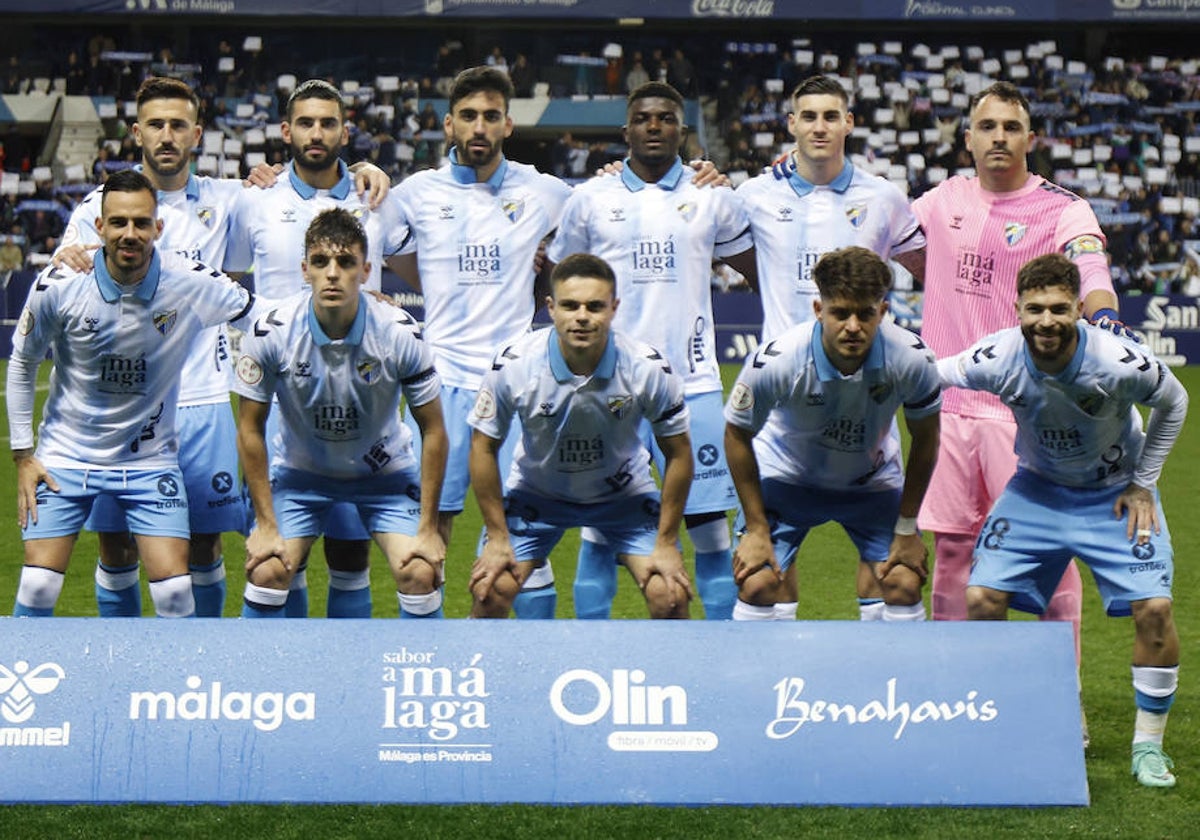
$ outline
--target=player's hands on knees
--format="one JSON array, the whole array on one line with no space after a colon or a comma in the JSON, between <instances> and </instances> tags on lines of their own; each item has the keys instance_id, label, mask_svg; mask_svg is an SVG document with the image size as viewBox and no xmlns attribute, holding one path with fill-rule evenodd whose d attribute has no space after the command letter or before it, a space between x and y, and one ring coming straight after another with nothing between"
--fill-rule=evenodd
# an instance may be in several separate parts
<instances>
[{"instance_id":1,"label":"player's hands on knees","mask_svg":"<svg viewBox=\"0 0 1200 840\"><path fill-rule=\"evenodd\" d=\"M38 458L31 454L14 456L17 472L17 487L18 521L20 528L24 529L30 522L37 524L37 490L40 485L45 484L48 490L56 493L60 491L60 487Z\"/></svg>"},{"instance_id":2,"label":"player's hands on knees","mask_svg":"<svg viewBox=\"0 0 1200 840\"><path fill-rule=\"evenodd\" d=\"M272 187L278 179L278 175L282 173L285 167L281 164L271 165L264 162L254 166L243 181L243 188L254 187L265 189Z\"/></svg>"},{"instance_id":3,"label":"player's hands on knees","mask_svg":"<svg viewBox=\"0 0 1200 840\"><path fill-rule=\"evenodd\" d=\"M653 576L658 575L667 583L669 592L673 598L678 591L682 591L686 602L693 598L693 588L685 567L682 556L676 541L660 541L656 545L649 558L643 579L638 580L639 588L645 593L647 585ZM673 609L678 608L679 603L672 602L669 606Z\"/></svg>"},{"instance_id":4,"label":"player's hands on knees","mask_svg":"<svg viewBox=\"0 0 1200 840\"><path fill-rule=\"evenodd\" d=\"M769 533L756 530L747 530L741 536L732 556L733 563L732 568L735 583L740 586L755 573L764 568L770 568L777 580L782 581L783 574L777 560Z\"/></svg>"},{"instance_id":5,"label":"player's hands on knees","mask_svg":"<svg viewBox=\"0 0 1200 840\"><path fill-rule=\"evenodd\" d=\"M52 264L57 267L63 266L78 273L86 273L92 269L94 262L93 252L99 249L101 245L85 245L74 244L61 247L54 253L51 259Z\"/></svg>"},{"instance_id":6,"label":"player's hands on knees","mask_svg":"<svg viewBox=\"0 0 1200 840\"><path fill-rule=\"evenodd\" d=\"M1161 534L1161 525L1158 520L1157 509L1152 491L1132 483L1117 498L1113 507L1114 515L1119 519L1128 513L1127 539L1140 545L1148 543L1153 535Z\"/></svg>"},{"instance_id":7,"label":"player's hands on knees","mask_svg":"<svg viewBox=\"0 0 1200 840\"><path fill-rule=\"evenodd\" d=\"M518 568L516 559L509 540L502 538L495 538L488 536L481 553L473 565L469 581L469 588L476 600L485 600L492 591L498 578L506 572L515 576Z\"/></svg>"},{"instance_id":8,"label":"player's hands on knees","mask_svg":"<svg viewBox=\"0 0 1200 840\"><path fill-rule=\"evenodd\" d=\"M928 554L928 549L919 534L906 535L896 534L893 538L887 560L876 565L875 571L877 580L883 581L892 570L899 566L903 566L916 574L922 584L927 580L928 574L927 562Z\"/></svg>"},{"instance_id":9,"label":"player's hands on knees","mask_svg":"<svg viewBox=\"0 0 1200 840\"><path fill-rule=\"evenodd\" d=\"M435 581L434 586L439 586L444 580L444 564L446 556L446 546L442 536L435 526L427 530L419 530L413 539L410 549L399 558L398 565L401 569L414 561L422 561L431 566L434 572Z\"/></svg>"},{"instance_id":10,"label":"player's hands on knees","mask_svg":"<svg viewBox=\"0 0 1200 840\"><path fill-rule=\"evenodd\" d=\"M278 559L285 571L292 572L285 555L285 542L276 529L260 522L251 532L246 541L246 560L245 569L248 574L258 567L274 558Z\"/></svg>"}]
</instances>

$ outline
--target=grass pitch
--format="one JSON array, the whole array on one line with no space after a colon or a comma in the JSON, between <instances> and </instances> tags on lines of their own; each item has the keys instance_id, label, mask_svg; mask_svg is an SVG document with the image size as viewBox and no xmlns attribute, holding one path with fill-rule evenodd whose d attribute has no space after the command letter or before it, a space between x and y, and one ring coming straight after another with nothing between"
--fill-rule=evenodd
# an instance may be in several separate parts
<instances>
[{"instance_id":1,"label":"grass pitch","mask_svg":"<svg viewBox=\"0 0 1200 840\"><path fill-rule=\"evenodd\" d=\"M489 835L516 838L569 837L674 838L747 837L996 838L1091 837L1188 838L1196 836L1200 802L1200 718L1200 675L1196 672L1200 640L1200 523L1189 508L1200 480L1200 426L1190 421L1168 462L1160 487L1175 547L1175 617L1183 644L1180 684L1165 743L1176 762L1177 787L1167 791L1142 789L1128 774L1133 712L1129 667L1133 630L1131 620L1106 618L1089 576L1085 574L1083 700L1093 737L1086 764L1093 805L1088 808L1002 809L770 808L682 808L635 806L256 806L6 806L0 809L0 838L185 837L243 838L382 837L458 838ZM854 590L855 552L839 528L826 526L812 532L799 557L801 619L856 619ZM0 613L10 613L22 558L20 535L15 523L15 478L9 460L0 469ZM450 544L445 609L450 618L467 615L466 581L481 520L470 501ZM96 615L91 573L96 539L85 533L77 545L58 610L59 615ZM570 534L552 557L558 578L559 617L573 615L570 590L577 540ZM395 617L397 609L393 586L384 561L377 555L371 573L376 617ZM240 609L242 544L238 538L225 539L229 592L226 614L233 617ZM613 617L642 618L646 611L636 588L623 572ZM312 615L323 616L326 579L319 544L309 566ZM1200 390L1200 367L1175 371L1193 394ZM725 366L727 384L737 369Z\"/></svg>"}]
</instances>

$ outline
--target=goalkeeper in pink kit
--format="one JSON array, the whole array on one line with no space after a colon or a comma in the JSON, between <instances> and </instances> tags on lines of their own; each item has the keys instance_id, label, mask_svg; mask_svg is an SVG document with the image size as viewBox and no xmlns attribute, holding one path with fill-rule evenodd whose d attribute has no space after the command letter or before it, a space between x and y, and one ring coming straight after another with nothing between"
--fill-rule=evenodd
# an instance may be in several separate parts
<instances>
[{"instance_id":1,"label":"goalkeeper in pink kit","mask_svg":"<svg viewBox=\"0 0 1200 840\"><path fill-rule=\"evenodd\" d=\"M927 238L923 338L940 359L960 352L982 336L1019 323L1013 304L1018 269L1035 256L1061 252L1078 266L1082 279L1080 295L1087 320L1120 333L1128 331L1120 322L1105 253L1105 238L1087 201L1029 171L1026 156L1033 139L1028 101L1012 83L998 82L976 94L971 103L965 141L975 161L976 178L954 176L912 203ZM1013 446L1016 426L1010 411L993 395L950 388L943 394L941 454L919 517L921 527L935 533L935 560L932 607L935 620L961 620L967 618L965 594L975 539L987 513L1016 468ZM1082 583L1075 563L1070 564L1043 617L1048 620L1067 620L1074 623L1078 657Z\"/></svg>"}]
</instances>

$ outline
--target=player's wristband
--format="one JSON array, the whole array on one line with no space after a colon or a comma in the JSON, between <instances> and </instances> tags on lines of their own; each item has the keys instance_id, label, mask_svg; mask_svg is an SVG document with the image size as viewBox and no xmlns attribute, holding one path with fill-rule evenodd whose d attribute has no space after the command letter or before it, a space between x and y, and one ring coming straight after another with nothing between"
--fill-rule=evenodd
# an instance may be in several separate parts
<instances>
[{"instance_id":1,"label":"player's wristband","mask_svg":"<svg viewBox=\"0 0 1200 840\"><path fill-rule=\"evenodd\" d=\"M900 536L911 536L917 534L917 517L898 516L894 528L894 534Z\"/></svg>"}]
</instances>

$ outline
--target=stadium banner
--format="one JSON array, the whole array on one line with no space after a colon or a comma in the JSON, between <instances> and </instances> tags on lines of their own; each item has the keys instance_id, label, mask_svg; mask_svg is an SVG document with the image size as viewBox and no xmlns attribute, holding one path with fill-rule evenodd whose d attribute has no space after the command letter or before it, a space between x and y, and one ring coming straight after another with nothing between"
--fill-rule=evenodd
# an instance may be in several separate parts
<instances>
[{"instance_id":1,"label":"stadium banner","mask_svg":"<svg viewBox=\"0 0 1200 840\"><path fill-rule=\"evenodd\" d=\"M838 621L768 623L609 621L504 622L363 620L259 621L0 618L0 756L5 770L0 800L11 802L277 802L952 805L1087 805L1089 800L1070 625L1021 621L886 624Z\"/></svg>"},{"instance_id":2,"label":"stadium banner","mask_svg":"<svg viewBox=\"0 0 1200 840\"><path fill-rule=\"evenodd\" d=\"M829 4L818 0L661 0L649 5L642 0L344 0L104 0L40 0L35 11L26 0L0 0L0 12L87 15L117 14L167 18L183 16L262 16L398 18L537 18L566 22L573 20L691 19L729 25L738 21L869 20L891 21L922 20L969 22L1000 21L1063 21L1071 23L1113 21L1200 21L1200 6L1193 0L1001 0L997 2L967 2L963 0L858 0Z\"/></svg>"},{"instance_id":3,"label":"stadium banner","mask_svg":"<svg viewBox=\"0 0 1200 840\"><path fill-rule=\"evenodd\" d=\"M1175 294L1171 295L1121 295L1120 312L1124 323L1134 330L1150 350L1170 366L1200 364L1200 298ZM714 293L714 312L718 357L721 362L739 363L757 348L762 324L761 302L756 295L740 292ZM892 293L890 301L891 312L901 325L919 332L921 324L922 302L920 292Z\"/></svg>"}]
</instances>

